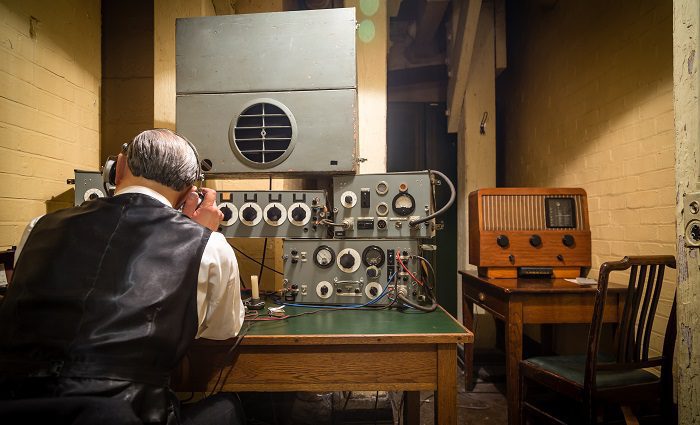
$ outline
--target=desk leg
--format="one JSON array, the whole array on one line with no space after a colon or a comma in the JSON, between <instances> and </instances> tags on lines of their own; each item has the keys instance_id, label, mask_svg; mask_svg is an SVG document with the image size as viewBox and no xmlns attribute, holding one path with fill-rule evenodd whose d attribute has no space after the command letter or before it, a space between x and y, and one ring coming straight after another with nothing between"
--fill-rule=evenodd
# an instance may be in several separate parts
<instances>
[{"instance_id":1,"label":"desk leg","mask_svg":"<svg viewBox=\"0 0 700 425\"><path fill-rule=\"evenodd\" d=\"M507 386L508 416L510 425L520 425L519 410L519 363L522 359L522 331L523 333L522 303L511 299L508 305L508 312L506 324L506 364Z\"/></svg>"},{"instance_id":2,"label":"desk leg","mask_svg":"<svg viewBox=\"0 0 700 425\"><path fill-rule=\"evenodd\" d=\"M437 344L437 390L435 394L435 424L446 425L457 425L457 369L456 344Z\"/></svg>"},{"instance_id":3,"label":"desk leg","mask_svg":"<svg viewBox=\"0 0 700 425\"><path fill-rule=\"evenodd\" d=\"M405 391L406 399L403 408L403 423L398 425L420 425L420 391Z\"/></svg>"},{"instance_id":4,"label":"desk leg","mask_svg":"<svg viewBox=\"0 0 700 425\"><path fill-rule=\"evenodd\" d=\"M463 343L463 359L464 367L465 389L467 391L472 391L475 385L473 375L473 357L474 343ZM464 298L463 299L463 326L474 333L474 308L473 303Z\"/></svg>"}]
</instances>

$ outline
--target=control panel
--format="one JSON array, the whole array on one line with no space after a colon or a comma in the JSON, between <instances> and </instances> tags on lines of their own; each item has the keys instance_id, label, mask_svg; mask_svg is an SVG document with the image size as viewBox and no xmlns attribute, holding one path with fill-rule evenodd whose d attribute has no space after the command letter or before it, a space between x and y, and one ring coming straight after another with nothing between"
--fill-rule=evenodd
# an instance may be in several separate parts
<instances>
[{"instance_id":1,"label":"control panel","mask_svg":"<svg viewBox=\"0 0 700 425\"><path fill-rule=\"evenodd\" d=\"M74 184L75 188L74 205L77 206L87 201L107 196L106 189L105 191L103 176L102 172L94 171L75 170L75 178L67 180L69 184Z\"/></svg>"},{"instance_id":2,"label":"control panel","mask_svg":"<svg viewBox=\"0 0 700 425\"><path fill-rule=\"evenodd\" d=\"M227 237L271 237L322 238L326 236L327 228L319 223L327 216L326 197L323 190L298 191L228 191L222 190L217 192L217 206L224 216L220 224L220 231Z\"/></svg>"},{"instance_id":3,"label":"control panel","mask_svg":"<svg viewBox=\"0 0 700 425\"><path fill-rule=\"evenodd\" d=\"M355 305L387 305L395 298L397 292L419 303L426 297L420 284L413 277L419 278L419 261L413 256L418 255L418 242L414 240L379 239L311 240L284 239L284 302L304 304Z\"/></svg>"},{"instance_id":4,"label":"control panel","mask_svg":"<svg viewBox=\"0 0 700 425\"><path fill-rule=\"evenodd\" d=\"M434 212L431 177L428 171L421 172L401 173L370 174L350 176L337 176L333 178L334 224L334 237L339 238L429 238L435 236L435 220L431 219L413 226L412 221L421 219Z\"/></svg>"}]
</instances>

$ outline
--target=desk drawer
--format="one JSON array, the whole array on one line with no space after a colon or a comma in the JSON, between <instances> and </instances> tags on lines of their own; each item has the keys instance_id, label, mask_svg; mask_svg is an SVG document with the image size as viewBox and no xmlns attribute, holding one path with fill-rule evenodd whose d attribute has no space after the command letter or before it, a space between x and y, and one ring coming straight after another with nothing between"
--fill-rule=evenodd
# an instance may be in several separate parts
<instances>
[{"instance_id":1,"label":"desk drawer","mask_svg":"<svg viewBox=\"0 0 700 425\"><path fill-rule=\"evenodd\" d=\"M465 301L472 302L493 314L503 321L507 313L507 301L499 297L497 292L488 290L488 288L478 288L463 281L462 286L462 291Z\"/></svg>"}]
</instances>

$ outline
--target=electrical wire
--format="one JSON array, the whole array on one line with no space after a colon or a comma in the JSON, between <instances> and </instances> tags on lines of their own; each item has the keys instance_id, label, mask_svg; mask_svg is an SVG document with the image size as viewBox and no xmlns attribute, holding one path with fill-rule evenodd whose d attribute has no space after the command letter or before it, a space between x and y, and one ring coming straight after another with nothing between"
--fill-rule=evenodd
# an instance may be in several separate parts
<instances>
[{"instance_id":1,"label":"electrical wire","mask_svg":"<svg viewBox=\"0 0 700 425\"><path fill-rule=\"evenodd\" d=\"M284 275L284 273L277 270L266 265L250 256L237 247L233 245L231 245L234 250L242 255L249 260L254 262L255 263L260 265L266 269L267 269L275 273L282 275Z\"/></svg>"},{"instance_id":2,"label":"electrical wire","mask_svg":"<svg viewBox=\"0 0 700 425\"><path fill-rule=\"evenodd\" d=\"M221 391L233 368L234 358L237 353L237 349L248 332L254 323L249 323L247 327L240 330L233 344L229 349L223 359L222 366L219 370L219 374L215 383L212 388L212 390L207 397L211 396ZM229 365L228 371L222 381L223 370L225 365ZM218 383L221 383L221 386L217 392Z\"/></svg>"},{"instance_id":3,"label":"electrical wire","mask_svg":"<svg viewBox=\"0 0 700 425\"><path fill-rule=\"evenodd\" d=\"M409 224L412 228L422 223L430 220L443 214L446 210L450 208L454 202L456 198L456 191L454 186L450 179L446 175L439 171L435 170L429 170L429 172L437 175L441 177L441 179L447 183L449 187L451 192L450 197L447 203L441 208L437 211L422 218L410 221Z\"/></svg>"}]
</instances>

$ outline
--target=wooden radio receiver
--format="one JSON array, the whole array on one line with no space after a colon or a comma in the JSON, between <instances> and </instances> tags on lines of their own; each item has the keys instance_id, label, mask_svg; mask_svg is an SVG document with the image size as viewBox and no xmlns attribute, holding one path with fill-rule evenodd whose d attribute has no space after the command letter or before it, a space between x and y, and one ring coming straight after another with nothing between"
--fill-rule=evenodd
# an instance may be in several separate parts
<instances>
[{"instance_id":1,"label":"wooden radio receiver","mask_svg":"<svg viewBox=\"0 0 700 425\"><path fill-rule=\"evenodd\" d=\"M531 276L544 276L558 278L571 278L586 276L591 266L591 241L586 192L579 188L489 188L475 191L469 194L469 262L477 267L480 275L492 278L511 278Z\"/></svg>"}]
</instances>

